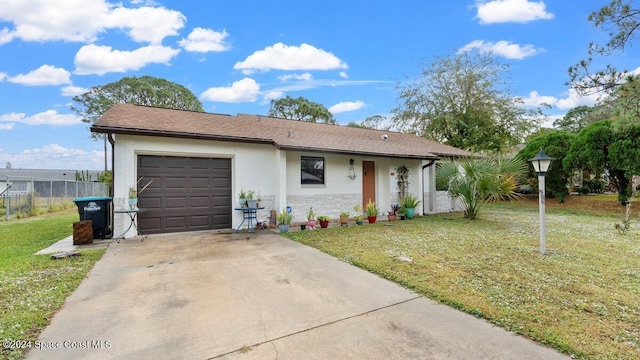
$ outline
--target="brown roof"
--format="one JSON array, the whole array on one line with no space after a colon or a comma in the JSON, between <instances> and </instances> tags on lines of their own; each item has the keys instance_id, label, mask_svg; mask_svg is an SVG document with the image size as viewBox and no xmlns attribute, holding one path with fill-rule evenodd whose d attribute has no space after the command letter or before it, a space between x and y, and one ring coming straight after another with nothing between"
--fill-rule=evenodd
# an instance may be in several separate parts
<instances>
[{"instance_id":1,"label":"brown roof","mask_svg":"<svg viewBox=\"0 0 640 360\"><path fill-rule=\"evenodd\" d=\"M270 144L282 150L292 150L405 158L428 159L435 159L439 156L469 156L469 152L442 144L411 134L305 122L254 115L240 114L236 116L206 113L124 104L117 104L101 116L90 129L95 132L106 133L173 137Z\"/></svg>"}]
</instances>

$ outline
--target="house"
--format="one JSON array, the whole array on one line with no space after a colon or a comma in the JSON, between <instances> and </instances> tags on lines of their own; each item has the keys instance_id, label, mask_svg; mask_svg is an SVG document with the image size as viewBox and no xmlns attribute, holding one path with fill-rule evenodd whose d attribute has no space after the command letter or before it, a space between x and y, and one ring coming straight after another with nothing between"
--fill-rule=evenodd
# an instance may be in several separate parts
<instances>
[{"instance_id":1,"label":"house","mask_svg":"<svg viewBox=\"0 0 640 360\"><path fill-rule=\"evenodd\" d=\"M444 157L469 156L468 152L410 134L305 122L243 114L234 116L123 104L118 104L106 112L90 129L95 132L108 134L114 152L114 207L126 208L129 187L152 182L138 197L138 226L144 234L236 228L242 221L242 212L234 209L239 206L236 194L241 190L253 190L260 195L265 210L258 212L258 220L268 220L270 211L291 207L295 222L305 221L308 210L312 207L316 215L326 215L337 219L341 211L352 211L355 205L374 200L384 213L397 199L398 191L395 170L400 164L410 168L409 191L422 199L424 206L415 210L417 214L451 211L453 202L446 197L443 207L435 192L435 162ZM114 234L124 230L128 220L125 214L115 214ZM134 229L125 236L135 236Z\"/></svg>"}]
</instances>

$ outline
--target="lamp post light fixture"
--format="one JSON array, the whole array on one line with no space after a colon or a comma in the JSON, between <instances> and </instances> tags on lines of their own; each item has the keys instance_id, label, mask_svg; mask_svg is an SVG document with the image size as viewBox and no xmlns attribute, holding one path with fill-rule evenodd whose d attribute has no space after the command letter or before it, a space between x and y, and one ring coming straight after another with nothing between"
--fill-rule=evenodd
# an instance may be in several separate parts
<instances>
[{"instance_id":1,"label":"lamp post light fixture","mask_svg":"<svg viewBox=\"0 0 640 360\"><path fill-rule=\"evenodd\" d=\"M540 254L546 254L546 230L545 221L546 223L545 214L545 175L551 163L554 159L550 157L541 149L539 153L533 158L529 159L538 175L539 187L539 206L540 228Z\"/></svg>"}]
</instances>

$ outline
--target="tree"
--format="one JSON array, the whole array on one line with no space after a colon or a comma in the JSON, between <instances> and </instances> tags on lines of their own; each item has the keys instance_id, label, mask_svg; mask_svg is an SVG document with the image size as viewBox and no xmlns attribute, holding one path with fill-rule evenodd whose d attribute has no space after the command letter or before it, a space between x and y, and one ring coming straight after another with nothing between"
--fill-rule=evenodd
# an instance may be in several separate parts
<instances>
[{"instance_id":1,"label":"tree","mask_svg":"<svg viewBox=\"0 0 640 360\"><path fill-rule=\"evenodd\" d=\"M91 87L86 93L73 97L73 101L79 104L71 106L71 110L82 116L82 121L90 124L94 122L105 112L117 103L124 103L194 111L203 112L202 104L192 92L183 86L164 79L147 76L140 77L125 77L117 81L103 85ZM105 172L107 168L107 151L106 138L105 134L92 133L91 136L95 139L103 138L104 142L105 162Z\"/></svg>"},{"instance_id":2,"label":"tree","mask_svg":"<svg viewBox=\"0 0 640 360\"><path fill-rule=\"evenodd\" d=\"M545 179L547 194L557 199L560 203L564 203L564 198L569 194L567 184L572 174L572 170L565 170L562 164L570 147L576 136L575 134L565 131L558 131L556 130L533 139L516 156L528 163L528 160L534 157L542 148L550 157L554 158L546 174ZM528 175L529 179L535 179L536 175L534 171L533 167L530 163Z\"/></svg>"},{"instance_id":3,"label":"tree","mask_svg":"<svg viewBox=\"0 0 640 360\"><path fill-rule=\"evenodd\" d=\"M271 106L268 112L268 116L300 121L315 122L313 123L319 122L331 124L335 124L337 123L331 112L321 104L310 101L304 97L293 98L289 96L275 100L271 100Z\"/></svg>"},{"instance_id":4,"label":"tree","mask_svg":"<svg viewBox=\"0 0 640 360\"><path fill-rule=\"evenodd\" d=\"M8 169L12 169L12 167L11 163L7 161L6 163L6 167L4 168Z\"/></svg>"},{"instance_id":5,"label":"tree","mask_svg":"<svg viewBox=\"0 0 640 360\"><path fill-rule=\"evenodd\" d=\"M526 172L526 163L519 158L503 159L498 157L484 158L477 158L467 157L451 162L438 164L436 174L438 182L446 181L448 192L454 197L460 197L463 204L465 218L476 219L483 205L491 201L502 199L512 199L519 196L515 191L518 184L518 179Z\"/></svg>"},{"instance_id":6,"label":"tree","mask_svg":"<svg viewBox=\"0 0 640 360\"><path fill-rule=\"evenodd\" d=\"M398 129L417 133L428 138L453 146L474 151L483 151L487 150L501 152L520 142L531 132L538 129L542 113L539 108L526 111L522 99L513 96L507 91L505 75L508 69L507 65L499 63L493 55L466 52L452 57L438 58L423 69L421 77L405 84L398 85L399 93L398 105L393 111L393 126Z\"/></svg>"},{"instance_id":7,"label":"tree","mask_svg":"<svg viewBox=\"0 0 640 360\"><path fill-rule=\"evenodd\" d=\"M590 116L594 109L593 107L582 105L584 106L579 106L568 111L563 118L554 121L553 126L559 130L567 131L573 133L577 133L589 123Z\"/></svg>"},{"instance_id":8,"label":"tree","mask_svg":"<svg viewBox=\"0 0 640 360\"><path fill-rule=\"evenodd\" d=\"M630 180L633 175L640 173L640 143L638 138L640 134L640 125L629 126L615 130L613 120L604 120L592 124L586 127L578 133L569 150L563 164L566 170L583 169L589 170L597 176L604 173L608 178L610 184L617 190L620 203L625 205L631 195Z\"/></svg>"},{"instance_id":9,"label":"tree","mask_svg":"<svg viewBox=\"0 0 640 360\"><path fill-rule=\"evenodd\" d=\"M569 67L570 84L580 95L587 95L602 92L609 92L616 89L618 85L624 82L628 72L624 70L620 71L614 66L609 64L602 70L598 70L594 72L589 69L594 57L598 55L605 56L614 55L623 51L628 44L635 40L636 33L640 27L640 9L633 7L635 0L612 0L609 4L590 14L587 19L598 29L607 32L608 41L603 45L592 42L588 48L588 58L580 61L575 65Z\"/></svg>"}]
</instances>

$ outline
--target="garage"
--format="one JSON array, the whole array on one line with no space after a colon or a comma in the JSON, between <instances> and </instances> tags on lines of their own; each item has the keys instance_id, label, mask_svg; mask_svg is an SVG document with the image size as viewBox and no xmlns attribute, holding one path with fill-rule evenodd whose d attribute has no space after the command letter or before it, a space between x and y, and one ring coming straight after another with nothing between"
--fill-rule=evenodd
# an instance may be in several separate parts
<instances>
[{"instance_id":1,"label":"garage","mask_svg":"<svg viewBox=\"0 0 640 360\"><path fill-rule=\"evenodd\" d=\"M231 158L208 158L138 155L137 168L138 178L142 177L139 188L151 181L150 185L139 194L139 206L141 210L138 216L138 226L142 233L151 234L190 231L224 229L232 228Z\"/></svg>"}]
</instances>

